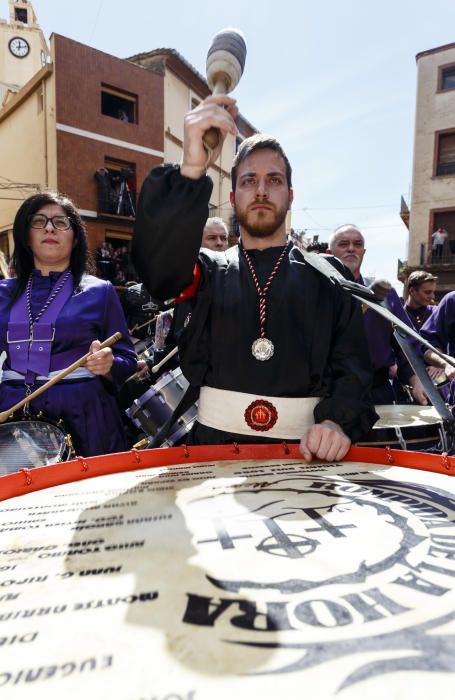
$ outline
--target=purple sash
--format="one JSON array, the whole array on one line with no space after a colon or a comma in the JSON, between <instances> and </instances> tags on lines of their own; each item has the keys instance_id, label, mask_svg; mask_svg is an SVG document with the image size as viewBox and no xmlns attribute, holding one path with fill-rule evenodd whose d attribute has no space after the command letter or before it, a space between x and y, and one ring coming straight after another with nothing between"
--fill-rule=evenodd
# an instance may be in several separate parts
<instances>
[{"instance_id":1,"label":"purple sash","mask_svg":"<svg viewBox=\"0 0 455 700\"><path fill-rule=\"evenodd\" d=\"M37 322L33 323L30 337L26 295L26 288L11 308L7 334L9 360L10 368L24 375L26 384L32 384L38 375L46 377L49 373L52 347L55 331L55 322L61 310L73 293L73 279L71 273L55 298ZM65 272L58 279L55 284L58 285Z\"/></svg>"}]
</instances>

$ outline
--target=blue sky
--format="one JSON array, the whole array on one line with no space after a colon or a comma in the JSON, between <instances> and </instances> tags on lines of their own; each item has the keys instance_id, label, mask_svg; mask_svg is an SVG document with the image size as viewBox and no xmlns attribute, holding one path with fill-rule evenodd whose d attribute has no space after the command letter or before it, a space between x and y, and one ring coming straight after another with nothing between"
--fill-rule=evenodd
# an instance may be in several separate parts
<instances>
[{"instance_id":1,"label":"blue sky","mask_svg":"<svg viewBox=\"0 0 455 700\"><path fill-rule=\"evenodd\" d=\"M281 141L293 165L295 194L293 224L326 239L337 225L355 222L365 233L367 244L364 273L388 278L396 285L397 258L406 258L407 232L398 215L401 195L410 198L416 81L415 53L455 41L455 1L435 0L428 4L418 0L384 0L380 3L363 0L239 1L209 4L206 0L159 2L152 0L59 0L33 0L33 6L47 38L53 31L120 57L160 47L175 48L203 74L206 55L213 34L227 26L236 26L245 33L248 52L244 75L234 94L242 112L259 130L273 134ZM0 0L0 16L7 17L7 1Z\"/></svg>"}]
</instances>

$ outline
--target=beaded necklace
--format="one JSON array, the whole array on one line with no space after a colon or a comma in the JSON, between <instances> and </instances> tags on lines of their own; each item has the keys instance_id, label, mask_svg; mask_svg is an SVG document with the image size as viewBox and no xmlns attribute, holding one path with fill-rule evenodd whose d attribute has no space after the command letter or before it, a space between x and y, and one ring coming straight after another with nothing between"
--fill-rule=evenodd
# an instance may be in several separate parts
<instances>
[{"instance_id":1,"label":"beaded necklace","mask_svg":"<svg viewBox=\"0 0 455 700\"><path fill-rule=\"evenodd\" d=\"M32 330L33 324L37 322L52 303L65 284L72 270L68 270L63 276L58 285L56 286L35 318L33 320L31 305L31 299L32 281L33 273L30 274L27 284L26 291L26 302L29 324L29 337L32 338Z\"/></svg>"}]
</instances>

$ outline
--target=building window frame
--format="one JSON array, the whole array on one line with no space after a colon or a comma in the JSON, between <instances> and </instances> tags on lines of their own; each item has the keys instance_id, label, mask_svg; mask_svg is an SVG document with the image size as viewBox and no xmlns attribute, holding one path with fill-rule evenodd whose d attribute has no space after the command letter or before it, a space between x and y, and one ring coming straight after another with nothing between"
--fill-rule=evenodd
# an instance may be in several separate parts
<instances>
[{"instance_id":1,"label":"building window frame","mask_svg":"<svg viewBox=\"0 0 455 700\"><path fill-rule=\"evenodd\" d=\"M450 63L444 64L438 67L438 73L437 92L447 92L455 89L455 61ZM449 71L454 74L454 82L453 86L444 87L444 82L445 76Z\"/></svg>"},{"instance_id":2,"label":"building window frame","mask_svg":"<svg viewBox=\"0 0 455 700\"><path fill-rule=\"evenodd\" d=\"M98 192L98 215L102 216L104 215L124 217L135 219L136 213L137 178L137 170L136 163L129 161L120 160L109 156L105 156L103 166L96 172L95 177L104 169L108 174L104 173L97 178Z\"/></svg>"},{"instance_id":3,"label":"building window frame","mask_svg":"<svg viewBox=\"0 0 455 700\"><path fill-rule=\"evenodd\" d=\"M102 115L125 123L138 124L139 120L138 99L138 95L108 84L101 83L100 92L100 107ZM120 116L115 115L115 110L119 111L123 110L128 120L122 120Z\"/></svg>"},{"instance_id":4,"label":"building window frame","mask_svg":"<svg viewBox=\"0 0 455 700\"><path fill-rule=\"evenodd\" d=\"M455 206L450 206L446 207L430 209L428 222L429 226L428 231L428 262L432 262L431 256L432 246L432 233L441 225L448 231L449 237L445 246L446 250L445 258L450 250L450 257L455 256L455 232L453 226L444 221L441 221L441 215L444 219L449 215L455 215ZM444 260L444 262L448 262L448 260Z\"/></svg>"},{"instance_id":5,"label":"building window frame","mask_svg":"<svg viewBox=\"0 0 455 700\"><path fill-rule=\"evenodd\" d=\"M433 173L433 177L453 177L455 174L455 155L453 161L449 165L454 169L450 172L440 173L440 149L441 139L449 135L453 135L455 140L455 128L451 128L435 132L434 157Z\"/></svg>"},{"instance_id":6,"label":"building window frame","mask_svg":"<svg viewBox=\"0 0 455 700\"><path fill-rule=\"evenodd\" d=\"M203 98L192 90L189 91L188 107L190 111L191 111L196 108L199 104L201 104L204 98Z\"/></svg>"}]
</instances>

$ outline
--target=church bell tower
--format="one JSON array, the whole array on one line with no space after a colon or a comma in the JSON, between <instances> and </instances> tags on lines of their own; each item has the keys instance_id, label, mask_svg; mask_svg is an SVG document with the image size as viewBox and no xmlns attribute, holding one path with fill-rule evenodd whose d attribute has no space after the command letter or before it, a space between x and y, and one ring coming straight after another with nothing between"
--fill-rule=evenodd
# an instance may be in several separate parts
<instances>
[{"instance_id":1,"label":"church bell tower","mask_svg":"<svg viewBox=\"0 0 455 700\"><path fill-rule=\"evenodd\" d=\"M49 50L44 36L38 24L32 3L26 0L9 0L9 19L0 19L0 108L34 76L49 59Z\"/></svg>"}]
</instances>

